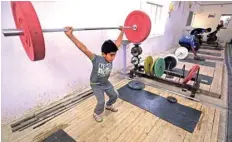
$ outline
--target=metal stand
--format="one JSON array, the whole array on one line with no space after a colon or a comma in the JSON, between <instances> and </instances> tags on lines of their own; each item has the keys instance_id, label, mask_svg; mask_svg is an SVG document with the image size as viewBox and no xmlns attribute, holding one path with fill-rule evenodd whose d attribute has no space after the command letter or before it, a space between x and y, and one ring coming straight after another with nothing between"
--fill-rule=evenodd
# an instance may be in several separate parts
<instances>
[{"instance_id":1,"label":"metal stand","mask_svg":"<svg viewBox=\"0 0 232 142\"><path fill-rule=\"evenodd\" d=\"M126 65L127 67L126 62L127 58L126 57L126 51L127 47L130 42L127 40L123 40L123 72L125 76L126 74Z\"/></svg>"},{"instance_id":2,"label":"metal stand","mask_svg":"<svg viewBox=\"0 0 232 142\"><path fill-rule=\"evenodd\" d=\"M139 65L140 61L141 58L138 56L142 54L142 51L139 52L139 44L133 44L135 45L132 49L132 50L136 49L137 50L134 50L138 52L133 54L132 52L133 57L132 58L132 59L135 58L139 61L136 62L132 60L131 62L134 66L134 68L132 72L134 72L141 71L141 69ZM145 84L142 82L138 80L133 80L128 84L130 88L137 90L139 89L137 88L141 89L144 89L145 88ZM128 75L131 77L129 78L133 78L135 77L134 75L132 76ZM131 73L131 71L130 71L129 75Z\"/></svg>"}]
</instances>

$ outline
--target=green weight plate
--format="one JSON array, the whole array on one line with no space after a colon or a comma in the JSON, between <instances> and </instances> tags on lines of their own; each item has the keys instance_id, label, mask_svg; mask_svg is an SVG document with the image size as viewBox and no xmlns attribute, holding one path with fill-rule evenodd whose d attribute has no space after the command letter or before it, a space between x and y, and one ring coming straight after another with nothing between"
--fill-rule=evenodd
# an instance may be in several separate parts
<instances>
[{"instance_id":1,"label":"green weight plate","mask_svg":"<svg viewBox=\"0 0 232 142\"><path fill-rule=\"evenodd\" d=\"M155 75L153 70L156 60L160 57L156 56L153 58L153 62L150 69L150 73L151 75Z\"/></svg>"},{"instance_id":2,"label":"green weight plate","mask_svg":"<svg viewBox=\"0 0 232 142\"><path fill-rule=\"evenodd\" d=\"M154 64L153 69L154 75L158 77L160 77L164 74L165 66L165 62L163 58L158 58Z\"/></svg>"},{"instance_id":3,"label":"green weight plate","mask_svg":"<svg viewBox=\"0 0 232 142\"><path fill-rule=\"evenodd\" d=\"M153 59L152 56L149 56L145 58L144 65L144 70L146 74L150 74L150 72L151 74L150 69L153 63Z\"/></svg>"}]
</instances>

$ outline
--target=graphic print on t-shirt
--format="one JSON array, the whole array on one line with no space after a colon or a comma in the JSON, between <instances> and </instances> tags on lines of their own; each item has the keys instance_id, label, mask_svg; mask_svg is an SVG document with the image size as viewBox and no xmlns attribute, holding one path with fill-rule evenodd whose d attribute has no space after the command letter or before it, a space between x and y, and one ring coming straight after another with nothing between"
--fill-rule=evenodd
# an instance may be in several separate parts
<instances>
[{"instance_id":1,"label":"graphic print on t-shirt","mask_svg":"<svg viewBox=\"0 0 232 142\"><path fill-rule=\"evenodd\" d=\"M104 77L109 76L109 75L111 71L111 64L110 63L106 64L100 63L98 65L98 76L100 77Z\"/></svg>"}]
</instances>

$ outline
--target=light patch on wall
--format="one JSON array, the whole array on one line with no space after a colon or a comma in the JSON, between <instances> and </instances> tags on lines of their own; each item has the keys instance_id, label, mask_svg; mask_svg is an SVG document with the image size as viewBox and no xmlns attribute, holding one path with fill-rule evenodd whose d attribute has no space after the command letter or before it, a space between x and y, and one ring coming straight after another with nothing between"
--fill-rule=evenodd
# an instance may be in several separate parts
<instances>
[{"instance_id":1,"label":"light patch on wall","mask_svg":"<svg viewBox=\"0 0 232 142\"><path fill-rule=\"evenodd\" d=\"M208 16L208 18L213 18L217 15L214 13L210 13Z\"/></svg>"}]
</instances>

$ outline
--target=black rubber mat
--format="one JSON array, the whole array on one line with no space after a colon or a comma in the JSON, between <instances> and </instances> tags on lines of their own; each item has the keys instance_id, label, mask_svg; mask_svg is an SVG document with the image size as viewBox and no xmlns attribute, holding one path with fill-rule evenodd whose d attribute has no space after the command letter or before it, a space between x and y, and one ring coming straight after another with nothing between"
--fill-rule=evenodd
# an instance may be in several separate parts
<instances>
[{"instance_id":1,"label":"black rubber mat","mask_svg":"<svg viewBox=\"0 0 232 142\"><path fill-rule=\"evenodd\" d=\"M61 129L60 129L54 133L43 140L42 142L76 142L73 138L69 136L66 132Z\"/></svg>"},{"instance_id":2,"label":"black rubber mat","mask_svg":"<svg viewBox=\"0 0 232 142\"><path fill-rule=\"evenodd\" d=\"M183 60L179 60L179 61L184 62L193 63L194 64L198 64L204 66L214 67L217 65L215 64L217 63L208 61L204 60L206 61L201 61L193 59L194 58L188 58L187 56L187 58Z\"/></svg>"},{"instance_id":3,"label":"black rubber mat","mask_svg":"<svg viewBox=\"0 0 232 142\"><path fill-rule=\"evenodd\" d=\"M213 77L204 75L203 74L199 74L198 78L202 84L211 85L212 83ZM181 75L182 75L182 69L176 68L175 67L172 71L177 73ZM187 76L187 75L189 71L187 70L185 70L185 75L183 76Z\"/></svg>"},{"instance_id":4,"label":"black rubber mat","mask_svg":"<svg viewBox=\"0 0 232 142\"><path fill-rule=\"evenodd\" d=\"M201 113L201 111L182 105L178 103L173 103L169 102L166 98L160 96L149 92L144 90L133 90L131 89L126 85L119 89L118 90L119 94L119 98L132 104L151 113L160 118L168 122L185 130L191 133L193 132L199 120Z\"/></svg>"},{"instance_id":5,"label":"black rubber mat","mask_svg":"<svg viewBox=\"0 0 232 142\"><path fill-rule=\"evenodd\" d=\"M229 107L228 111L227 124L228 122L227 127L228 125L227 132L227 140L225 141L232 142L232 46L231 44L227 44L227 47L225 51L225 58L226 64L228 71L228 99L227 98L228 102L228 109Z\"/></svg>"},{"instance_id":6,"label":"black rubber mat","mask_svg":"<svg viewBox=\"0 0 232 142\"><path fill-rule=\"evenodd\" d=\"M224 61L224 59L219 57L218 59L218 57L214 57L210 56L212 57L208 56L203 56L203 58L205 58L207 60L220 61Z\"/></svg>"},{"instance_id":7,"label":"black rubber mat","mask_svg":"<svg viewBox=\"0 0 232 142\"><path fill-rule=\"evenodd\" d=\"M201 46L200 49L204 49L215 50L220 50L218 51L223 50L225 50L223 48L219 47L215 47L205 46Z\"/></svg>"},{"instance_id":8,"label":"black rubber mat","mask_svg":"<svg viewBox=\"0 0 232 142\"><path fill-rule=\"evenodd\" d=\"M216 53L204 51L198 50L197 53L202 54L211 55L212 56L221 57L221 53Z\"/></svg>"}]
</instances>

